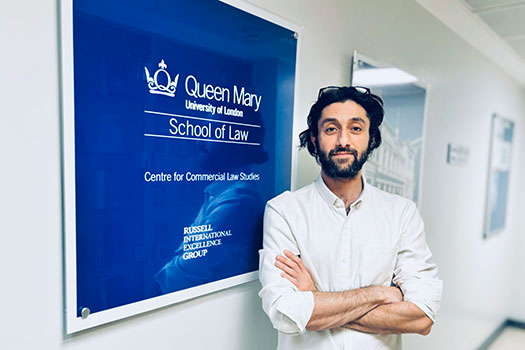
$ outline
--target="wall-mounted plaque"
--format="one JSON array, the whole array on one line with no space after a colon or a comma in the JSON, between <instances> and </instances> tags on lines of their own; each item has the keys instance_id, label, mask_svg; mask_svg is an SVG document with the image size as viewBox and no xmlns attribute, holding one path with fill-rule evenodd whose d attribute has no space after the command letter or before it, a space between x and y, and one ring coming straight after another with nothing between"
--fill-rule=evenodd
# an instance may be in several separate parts
<instances>
[{"instance_id":1,"label":"wall-mounted plaque","mask_svg":"<svg viewBox=\"0 0 525 350\"><path fill-rule=\"evenodd\" d=\"M494 114L492 118L492 125L490 141L489 164L487 185L485 214L484 239L502 230L505 226L508 190L511 162L514 122L498 115Z\"/></svg>"},{"instance_id":2,"label":"wall-mounted plaque","mask_svg":"<svg viewBox=\"0 0 525 350\"><path fill-rule=\"evenodd\" d=\"M447 144L447 164L455 166L464 166L468 164L470 153L469 147L452 143Z\"/></svg>"},{"instance_id":3,"label":"wall-mounted plaque","mask_svg":"<svg viewBox=\"0 0 525 350\"><path fill-rule=\"evenodd\" d=\"M181 0L140 1L136 0L75 0L62 2L63 126L67 332L74 332L256 279L258 267L258 251L262 244L262 218L265 201L291 186L292 136L298 27L241 1Z\"/></svg>"}]
</instances>

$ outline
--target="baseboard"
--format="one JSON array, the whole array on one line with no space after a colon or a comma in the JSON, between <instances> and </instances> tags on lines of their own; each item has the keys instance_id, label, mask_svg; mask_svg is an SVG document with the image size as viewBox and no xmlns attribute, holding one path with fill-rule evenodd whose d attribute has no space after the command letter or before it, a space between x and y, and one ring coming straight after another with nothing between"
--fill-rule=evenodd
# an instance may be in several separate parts
<instances>
[{"instance_id":1,"label":"baseboard","mask_svg":"<svg viewBox=\"0 0 525 350\"><path fill-rule=\"evenodd\" d=\"M511 319L507 319L506 321L506 325L510 327L520 328L521 329L525 329L525 322L521 321L519 321Z\"/></svg>"},{"instance_id":2,"label":"baseboard","mask_svg":"<svg viewBox=\"0 0 525 350\"><path fill-rule=\"evenodd\" d=\"M503 331L505 328L509 327L513 327L523 329L525 329L525 322L515 320L511 319L507 319L491 334L477 350L488 350L490 346Z\"/></svg>"}]
</instances>

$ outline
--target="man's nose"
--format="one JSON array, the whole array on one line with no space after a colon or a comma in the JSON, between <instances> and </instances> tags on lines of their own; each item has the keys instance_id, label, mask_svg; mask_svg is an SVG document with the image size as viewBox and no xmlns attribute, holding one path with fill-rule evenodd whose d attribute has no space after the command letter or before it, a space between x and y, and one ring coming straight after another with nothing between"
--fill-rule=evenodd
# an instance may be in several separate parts
<instances>
[{"instance_id":1,"label":"man's nose","mask_svg":"<svg viewBox=\"0 0 525 350\"><path fill-rule=\"evenodd\" d=\"M339 144L340 146L345 147L349 147L351 143L350 136L349 132L345 131L346 130L341 130L339 134L339 139L338 137Z\"/></svg>"}]
</instances>

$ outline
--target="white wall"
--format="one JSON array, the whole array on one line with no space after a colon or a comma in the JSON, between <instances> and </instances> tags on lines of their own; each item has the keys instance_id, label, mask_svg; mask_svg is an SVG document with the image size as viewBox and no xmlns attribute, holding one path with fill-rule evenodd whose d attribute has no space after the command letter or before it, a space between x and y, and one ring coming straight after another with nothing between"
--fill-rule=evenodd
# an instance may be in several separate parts
<instances>
[{"instance_id":1,"label":"white wall","mask_svg":"<svg viewBox=\"0 0 525 350\"><path fill-rule=\"evenodd\" d=\"M517 216L521 216L521 220L514 220L513 225L513 229L517 232L518 238L514 248L513 275L513 281L514 285L512 299L511 317L521 320L525 320L525 302L524 298L525 294L525 264L525 220L522 215L525 211L525 183L523 180L525 177L525 158L523 154L525 149L525 126L522 121L518 126L519 131L515 151L514 157L518 159L514 178L517 183L517 189L515 190L514 201L511 205ZM525 89L523 89L522 102L525 111Z\"/></svg>"},{"instance_id":2,"label":"white wall","mask_svg":"<svg viewBox=\"0 0 525 350\"><path fill-rule=\"evenodd\" d=\"M299 77L301 82L299 114L305 117L319 87L348 83L350 58L354 49L376 59L394 64L418 76L430 85L424 172L422 213L426 221L427 235L444 283L442 307L437 324L429 337L405 336L405 349L474 349L508 315L525 320L525 302L519 297L525 294L525 282L521 279L525 258L519 256L525 246L524 221L520 216L524 204L525 185L519 181L525 174L525 166L522 154L525 144L523 89L484 57L446 28L412 0L381 1L377 0L255 0L256 4L304 27ZM0 177L0 263L3 280L0 290L0 348L5 349L190 349L214 349L243 350L275 348L276 335L261 310L255 282L92 330L72 337L63 337L63 325L59 116L57 33L57 4L51 0L0 1L0 40L3 83L1 87L0 149L2 162ZM507 229L499 235L483 242L481 238L485 193L490 115L495 112L516 120L516 138ZM450 141L471 147L470 163L465 167L451 167L445 164L446 145ZM318 168L305 152L299 152L299 185L308 183L318 174ZM297 122L302 130L306 124L302 117Z\"/></svg>"}]
</instances>

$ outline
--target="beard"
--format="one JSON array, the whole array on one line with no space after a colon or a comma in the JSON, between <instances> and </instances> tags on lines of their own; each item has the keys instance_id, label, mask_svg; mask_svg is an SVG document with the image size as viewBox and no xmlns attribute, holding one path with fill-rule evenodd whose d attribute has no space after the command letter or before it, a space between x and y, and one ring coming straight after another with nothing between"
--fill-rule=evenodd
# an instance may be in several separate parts
<instances>
[{"instance_id":1,"label":"beard","mask_svg":"<svg viewBox=\"0 0 525 350\"><path fill-rule=\"evenodd\" d=\"M330 150L328 154L320 149L318 141L316 139L316 144L318 152L318 159L325 174L332 178L339 178L352 179L356 177L367 160L370 153L369 146L362 154L359 158L357 150L343 147L339 147L335 149ZM350 164L347 160L340 162L335 161L331 158L336 154L341 152L348 152L354 156L354 159Z\"/></svg>"}]
</instances>

